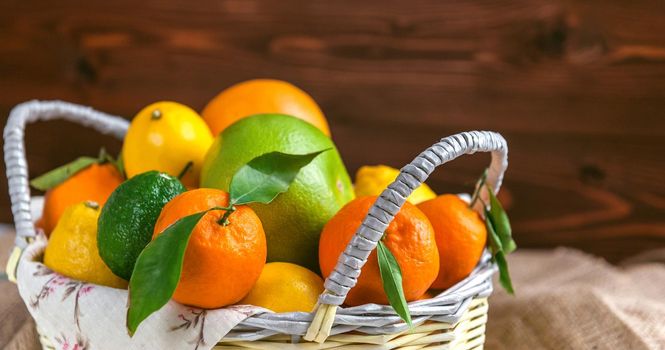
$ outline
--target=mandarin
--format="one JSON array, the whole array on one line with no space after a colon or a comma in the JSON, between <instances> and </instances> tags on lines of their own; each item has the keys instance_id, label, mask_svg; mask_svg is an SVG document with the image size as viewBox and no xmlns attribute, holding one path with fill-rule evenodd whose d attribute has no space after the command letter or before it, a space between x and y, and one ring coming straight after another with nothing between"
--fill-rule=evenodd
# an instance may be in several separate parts
<instances>
[{"instance_id":1,"label":"mandarin","mask_svg":"<svg viewBox=\"0 0 665 350\"><path fill-rule=\"evenodd\" d=\"M93 201L103 206L110 195L125 179L113 164L109 163L97 164L96 163L76 173L60 184L47 191L44 198L44 204L43 213L41 219L37 222L37 226L43 229L47 236L54 230L60 218L68 207L75 204L86 201Z\"/></svg>"},{"instance_id":2,"label":"mandarin","mask_svg":"<svg viewBox=\"0 0 665 350\"><path fill-rule=\"evenodd\" d=\"M471 273L476 266L482 254L486 244L487 234L485 223L477 212L470 208L468 204L456 195L446 194L422 203L418 204L418 208L428 217L434 229L440 258L440 267L439 274L431 287L437 289L446 289L461 281Z\"/></svg>"},{"instance_id":3,"label":"mandarin","mask_svg":"<svg viewBox=\"0 0 665 350\"><path fill-rule=\"evenodd\" d=\"M439 270L439 255L437 250L433 228L426 216L413 204L406 202L386 230L382 239L384 243L396 258L402 272L404 293L407 301L417 300L426 292L438 274ZM363 196L355 199L342 208L325 226L321 235L319 247L319 253L320 265L324 278L328 277L335 267L338 258L354 235L372 205L376 200L377 196ZM377 258L376 251L373 251L363 269L355 287L349 291L345 303L352 306L369 303L388 304L388 299L384 291Z\"/></svg>"},{"instance_id":4,"label":"mandarin","mask_svg":"<svg viewBox=\"0 0 665 350\"><path fill-rule=\"evenodd\" d=\"M218 308L238 302L250 291L260 275L266 261L267 249L265 236L261 222L252 209L240 204L229 217L227 225L218 222L224 214L225 210L212 210L205 214L194 228L185 252L181 277L172 298L182 304L205 308ZM226 207L229 202L229 195L221 190L202 188L185 192L177 196L165 205L155 225L153 239L180 218L215 207Z\"/></svg>"}]
</instances>

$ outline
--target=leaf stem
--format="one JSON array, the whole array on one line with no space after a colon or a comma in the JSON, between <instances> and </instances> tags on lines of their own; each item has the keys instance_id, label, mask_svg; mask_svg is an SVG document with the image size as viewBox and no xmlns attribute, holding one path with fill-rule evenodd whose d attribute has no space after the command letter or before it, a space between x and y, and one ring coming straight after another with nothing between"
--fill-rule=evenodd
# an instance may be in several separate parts
<instances>
[{"instance_id":1,"label":"leaf stem","mask_svg":"<svg viewBox=\"0 0 665 350\"><path fill-rule=\"evenodd\" d=\"M178 175L177 177L180 181L182 178L189 170L193 165L193 161L189 161L181 171Z\"/></svg>"},{"instance_id":2,"label":"leaf stem","mask_svg":"<svg viewBox=\"0 0 665 350\"><path fill-rule=\"evenodd\" d=\"M225 212L224 214L217 222L219 225L226 226L230 223L228 219L231 214L236 210L236 207L233 205L228 206L230 207L220 209L225 210Z\"/></svg>"},{"instance_id":3,"label":"leaf stem","mask_svg":"<svg viewBox=\"0 0 665 350\"><path fill-rule=\"evenodd\" d=\"M481 190L485 184L487 177L488 169L486 168L479 179L476 184L476 187L472 196L469 204L469 208L473 208L477 200L479 199Z\"/></svg>"},{"instance_id":4,"label":"leaf stem","mask_svg":"<svg viewBox=\"0 0 665 350\"><path fill-rule=\"evenodd\" d=\"M107 152L104 147L101 147L98 156L98 163L100 164L111 161L112 160L110 156Z\"/></svg>"}]
</instances>

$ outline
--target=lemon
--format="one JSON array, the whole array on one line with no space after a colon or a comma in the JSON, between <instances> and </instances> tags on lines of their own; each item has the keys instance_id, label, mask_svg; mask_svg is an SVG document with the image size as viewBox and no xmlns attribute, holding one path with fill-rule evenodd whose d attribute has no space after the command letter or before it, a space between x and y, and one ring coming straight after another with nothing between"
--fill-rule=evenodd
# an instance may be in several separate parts
<instances>
[{"instance_id":1,"label":"lemon","mask_svg":"<svg viewBox=\"0 0 665 350\"><path fill-rule=\"evenodd\" d=\"M152 170L157 170L173 176L180 176L184 169L188 169L181 180L188 188L197 188L203 161L206 153L213 142L213 135L204 120L192 109L179 103L162 101L152 104L141 110L133 119L127 132L122 149L122 155L125 169L128 178ZM191 168L187 167L191 161Z\"/></svg>"},{"instance_id":2,"label":"lemon","mask_svg":"<svg viewBox=\"0 0 665 350\"><path fill-rule=\"evenodd\" d=\"M239 304L248 304L262 307L277 312L311 312L317 303L318 297L324 290L323 281L317 274L303 267L291 263L279 262L273 262L265 265L257 282L249 293Z\"/></svg>"},{"instance_id":3,"label":"lemon","mask_svg":"<svg viewBox=\"0 0 665 350\"><path fill-rule=\"evenodd\" d=\"M396 179L400 172L398 169L383 165L378 165L374 166L364 166L359 169L356 174L355 185L354 190L357 197L370 195L373 196L378 196ZM413 204L417 204L421 202L435 198L437 194L424 183L414 190L407 200Z\"/></svg>"},{"instance_id":4,"label":"lemon","mask_svg":"<svg viewBox=\"0 0 665 350\"><path fill-rule=\"evenodd\" d=\"M74 279L86 282L118 288L127 288L127 281L115 276L103 261L99 255L97 244L97 222L100 212L99 204L89 201L85 201L68 207L63 214L51 234L44 255L44 264L56 272Z\"/></svg>"}]
</instances>

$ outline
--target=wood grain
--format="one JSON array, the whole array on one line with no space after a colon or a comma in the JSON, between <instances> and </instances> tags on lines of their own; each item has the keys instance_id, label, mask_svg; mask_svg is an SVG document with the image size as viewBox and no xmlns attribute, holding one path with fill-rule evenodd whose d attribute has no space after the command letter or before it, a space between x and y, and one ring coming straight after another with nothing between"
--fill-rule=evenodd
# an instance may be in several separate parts
<instances>
[{"instance_id":1,"label":"wood grain","mask_svg":"<svg viewBox=\"0 0 665 350\"><path fill-rule=\"evenodd\" d=\"M172 0L126 1L60 1L51 5L32 0L8 0L0 3L0 113L4 118L14 104L30 99L63 99L129 117L146 104L163 99L177 100L200 110L218 91L236 82L261 76L289 80L312 94L328 116L334 138L351 173L364 164L384 163L399 167L440 137L468 129L487 129L500 131L510 143L510 166L502 197L509 207L519 245L526 247L574 246L615 261L649 248L665 246L665 156L665 34L665 2L653 0L635 2L514 0L476 1L258 1L254 0L179 2ZM28 148L31 173L35 175L84 153L95 155L100 144L117 151L120 144L71 125L54 122L29 127ZM467 191L489 159L479 154L456 162L436 173L429 182L439 192ZM10 220L7 190L3 183L0 219Z\"/></svg>"}]
</instances>

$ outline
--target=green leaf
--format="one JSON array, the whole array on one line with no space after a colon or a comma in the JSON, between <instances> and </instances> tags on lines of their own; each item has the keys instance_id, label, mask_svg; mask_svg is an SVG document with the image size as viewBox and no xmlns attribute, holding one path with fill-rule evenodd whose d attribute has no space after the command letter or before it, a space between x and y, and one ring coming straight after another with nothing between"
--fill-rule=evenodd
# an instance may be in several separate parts
<instances>
[{"instance_id":1,"label":"green leaf","mask_svg":"<svg viewBox=\"0 0 665 350\"><path fill-rule=\"evenodd\" d=\"M123 178L126 178L126 175L124 166L124 162L123 158L122 153L120 153L117 158L115 164L117 169L120 173Z\"/></svg>"},{"instance_id":2,"label":"green leaf","mask_svg":"<svg viewBox=\"0 0 665 350\"><path fill-rule=\"evenodd\" d=\"M495 229L495 228L490 218L490 214L488 210L485 210L485 221L488 233L488 243L492 256L492 260L496 262L499 269L499 281L503 288L510 294L514 294L514 289L512 285L507 262L505 258L505 251L501 240Z\"/></svg>"},{"instance_id":3,"label":"green leaf","mask_svg":"<svg viewBox=\"0 0 665 350\"><path fill-rule=\"evenodd\" d=\"M98 158L88 157L81 157L69 163L54 169L34 179L30 183L31 186L39 190L46 191L60 184L76 173L84 169L93 164L98 162Z\"/></svg>"},{"instance_id":4,"label":"green leaf","mask_svg":"<svg viewBox=\"0 0 665 350\"><path fill-rule=\"evenodd\" d=\"M485 214L485 222L487 230L488 236L488 241L491 251L493 255L497 252L503 252L503 246L500 238L499 237L489 216L489 213L486 209Z\"/></svg>"},{"instance_id":5,"label":"green leaf","mask_svg":"<svg viewBox=\"0 0 665 350\"><path fill-rule=\"evenodd\" d=\"M503 248L503 250L507 255L516 249L516 244L512 237L512 232L509 219L501 204L496 197L492 189L488 185L487 187L490 203L489 217L497 234L501 241Z\"/></svg>"},{"instance_id":6,"label":"green leaf","mask_svg":"<svg viewBox=\"0 0 665 350\"><path fill-rule=\"evenodd\" d=\"M267 204L276 198L280 193L286 192L300 170L311 162L315 157L329 149L301 155L295 154L289 154L278 152L272 152L256 157L239 169L234 175L230 184L230 201L231 205L238 205L256 202Z\"/></svg>"},{"instance_id":7,"label":"green leaf","mask_svg":"<svg viewBox=\"0 0 665 350\"><path fill-rule=\"evenodd\" d=\"M475 187L475 189L471 197L471 199L469 203L469 208L473 208L478 199L479 199L480 193L486 182L487 177L488 173L488 168L485 168L485 169L481 175L481 176L477 181Z\"/></svg>"},{"instance_id":8,"label":"green leaf","mask_svg":"<svg viewBox=\"0 0 665 350\"><path fill-rule=\"evenodd\" d=\"M514 291L509 273L508 264L506 260L505 256L503 252L498 252L494 257L495 261L499 268L499 279L500 283L505 290L510 294L514 295Z\"/></svg>"},{"instance_id":9,"label":"green leaf","mask_svg":"<svg viewBox=\"0 0 665 350\"><path fill-rule=\"evenodd\" d=\"M385 291L390 304L398 315L411 327L413 326L407 303L404 294L402 282L402 275L401 270L394 256L381 240L379 241L377 247L377 254L379 267L384 290Z\"/></svg>"},{"instance_id":10,"label":"green leaf","mask_svg":"<svg viewBox=\"0 0 665 350\"><path fill-rule=\"evenodd\" d=\"M122 160L122 153L119 154L117 159L115 158L106 151L105 148L101 148L98 158L98 164L108 163L112 164L118 171L123 178L126 178L123 161Z\"/></svg>"},{"instance_id":11,"label":"green leaf","mask_svg":"<svg viewBox=\"0 0 665 350\"><path fill-rule=\"evenodd\" d=\"M133 335L140 323L153 313L158 310L170 300L175 290L181 275L185 252L189 239L194 228L199 221L209 210L183 217L167 228L154 240L147 245L137 259L129 284L129 305L126 322L129 333Z\"/></svg>"}]
</instances>

